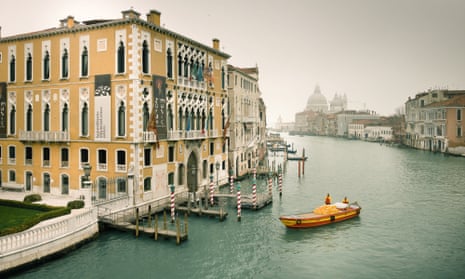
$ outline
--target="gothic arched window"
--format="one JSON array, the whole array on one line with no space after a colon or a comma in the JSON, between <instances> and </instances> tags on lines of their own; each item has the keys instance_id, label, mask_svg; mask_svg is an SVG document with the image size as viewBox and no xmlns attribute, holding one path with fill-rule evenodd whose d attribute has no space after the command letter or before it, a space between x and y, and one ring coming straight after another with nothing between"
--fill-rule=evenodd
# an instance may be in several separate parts
<instances>
[{"instance_id":1,"label":"gothic arched window","mask_svg":"<svg viewBox=\"0 0 465 279\"><path fill-rule=\"evenodd\" d=\"M31 53L28 53L27 57L26 66L26 79L27 81L31 81L32 79L32 57Z\"/></svg>"},{"instance_id":2,"label":"gothic arched window","mask_svg":"<svg viewBox=\"0 0 465 279\"><path fill-rule=\"evenodd\" d=\"M117 52L117 72L120 73L124 73L125 71L125 47L123 41L120 41L119 46Z\"/></svg>"},{"instance_id":3,"label":"gothic arched window","mask_svg":"<svg viewBox=\"0 0 465 279\"><path fill-rule=\"evenodd\" d=\"M62 78L67 78L68 76L68 50L65 48L63 52L62 59Z\"/></svg>"},{"instance_id":4,"label":"gothic arched window","mask_svg":"<svg viewBox=\"0 0 465 279\"><path fill-rule=\"evenodd\" d=\"M88 51L86 46L84 46L81 55L81 76L88 76Z\"/></svg>"},{"instance_id":5,"label":"gothic arched window","mask_svg":"<svg viewBox=\"0 0 465 279\"><path fill-rule=\"evenodd\" d=\"M86 101L83 105L81 112L81 135L83 136L87 136L89 132L88 129L89 131L88 118L89 120L88 110L89 110L87 102Z\"/></svg>"},{"instance_id":6,"label":"gothic arched window","mask_svg":"<svg viewBox=\"0 0 465 279\"><path fill-rule=\"evenodd\" d=\"M43 79L48 80L50 77L50 55L48 51L46 51L44 56L43 67Z\"/></svg>"},{"instance_id":7,"label":"gothic arched window","mask_svg":"<svg viewBox=\"0 0 465 279\"><path fill-rule=\"evenodd\" d=\"M146 40L144 40L142 47L142 71L144 74L148 74L149 72L149 50L148 45Z\"/></svg>"},{"instance_id":8,"label":"gothic arched window","mask_svg":"<svg viewBox=\"0 0 465 279\"><path fill-rule=\"evenodd\" d=\"M124 102L121 102L119 107L118 110L118 136L124 136L125 134L125 124L126 126L125 119L126 119L125 110Z\"/></svg>"}]
</instances>

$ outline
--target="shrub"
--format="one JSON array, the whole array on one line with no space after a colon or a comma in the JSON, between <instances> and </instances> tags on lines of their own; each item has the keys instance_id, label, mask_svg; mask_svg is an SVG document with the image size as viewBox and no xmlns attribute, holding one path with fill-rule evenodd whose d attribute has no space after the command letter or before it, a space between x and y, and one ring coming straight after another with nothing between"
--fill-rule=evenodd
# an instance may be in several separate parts
<instances>
[{"instance_id":1,"label":"shrub","mask_svg":"<svg viewBox=\"0 0 465 279\"><path fill-rule=\"evenodd\" d=\"M85 204L83 200L76 200L68 202L67 207L71 209L78 209L83 208Z\"/></svg>"},{"instance_id":2,"label":"shrub","mask_svg":"<svg viewBox=\"0 0 465 279\"><path fill-rule=\"evenodd\" d=\"M24 198L24 202L26 203L30 203L38 201L41 201L42 199L40 195L38 194L29 194L31 195L26 195Z\"/></svg>"}]
</instances>

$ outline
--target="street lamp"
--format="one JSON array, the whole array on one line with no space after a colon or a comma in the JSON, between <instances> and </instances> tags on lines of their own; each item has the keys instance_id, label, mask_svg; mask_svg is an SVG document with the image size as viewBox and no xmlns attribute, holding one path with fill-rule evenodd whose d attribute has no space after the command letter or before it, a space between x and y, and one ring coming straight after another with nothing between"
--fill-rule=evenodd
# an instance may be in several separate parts
<instances>
[{"instance_id":1,"label":"street lamp","mask_svg":"<svg viewBox=\"0 0 465 279\"><path fill-rule=\"evenodd\" d=\"M85 180L83 182L84 185L82 185L86 187L90 186L90 176L92 168L92 166L88 163L84 163L82 166L82 167L84 171Z\"/></svg>"},{"instance_id":2,"label":"street lamp","mask_svg":"<svg viewBox=\"0 0 465 279\"><path fill-rule=\"evenodd\" d=\"M220 163L218 162L216 162L215 166L216 170L217 180L217 186L219 189L218 180L218 174L220 166Z\"/></svg>"}]
</instances>

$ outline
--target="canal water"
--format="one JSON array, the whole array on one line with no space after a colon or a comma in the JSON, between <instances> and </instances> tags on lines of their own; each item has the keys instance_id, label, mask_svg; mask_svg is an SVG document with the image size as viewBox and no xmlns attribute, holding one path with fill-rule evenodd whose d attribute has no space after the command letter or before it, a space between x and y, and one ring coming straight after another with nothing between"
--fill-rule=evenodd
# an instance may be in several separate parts
<instances>
[{"instance_id":1,"label":"canal water","mask_svg":"<svg viewBox=\"0 0 465 279\"><path fill-rule=\"evenodd\" d=\"M299 179L296 161L289 161L285 166L282 194L280 199L277 186L273 186L274 203L259 211L243 210L241 223L237 221L234 203L226 204L229 215L225 221L193 216L189 218L189 240L177 246L173 240L154 240L144 236L136 238L128 233L109 231L103 232L98 239L63 257L17 275L17 278L259 278L464 278L465 271L465 158L444 155L371 143L324 137L297 137L285 135L285 139L301 153L303 147L308 158L303 174ZM333 201L340 201L346 196L352 201L358 201L362 208L360 217L330 226L303 230L288 230L278 220L279 215L309 211L322 204L327 193L331 193ZM244 181L241 188L244 194L251 192L251 187ZM259 188L266 189L265 183L260 181ZM270 157L279 164L280 157Z\"/></svg>"}]
</instances>

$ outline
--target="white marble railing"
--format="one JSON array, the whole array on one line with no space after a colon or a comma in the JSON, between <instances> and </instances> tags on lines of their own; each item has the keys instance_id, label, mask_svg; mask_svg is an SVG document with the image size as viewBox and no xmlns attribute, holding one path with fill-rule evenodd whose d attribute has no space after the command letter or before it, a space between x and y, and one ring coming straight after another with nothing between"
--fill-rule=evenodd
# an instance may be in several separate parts
<instances>
[{"instance_id":1,"label":"white marble railing","mask_svg":"<svg viewBox=\"0 0 465 279\"><path fill-rule=\"evenodd\" d=\"M81 228L84 228L97 222L97 209L89 209L84 212L57 222L48 225L40 226L18 233L0 237L0 257L6 256L10 253L15 253L21 250L27 249L42 245L75 232Z\"/></svg>"}]
</instances>

